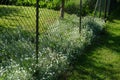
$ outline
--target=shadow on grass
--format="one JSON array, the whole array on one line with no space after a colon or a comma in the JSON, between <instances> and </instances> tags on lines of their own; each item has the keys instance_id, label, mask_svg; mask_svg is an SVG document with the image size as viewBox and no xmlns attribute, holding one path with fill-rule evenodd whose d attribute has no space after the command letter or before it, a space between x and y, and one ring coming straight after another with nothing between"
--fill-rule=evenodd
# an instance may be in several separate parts
<instances>
[{"instance_id":1,"label":"shadow on grass","mask_svg":"<svg viewBox=\"0 0 120 80\"><path fill-rule=\"evenodd\" d=\"M117 8L116 6L116 10L115 8L109 16L108 15L108 20L112 22L114 22L114 19L119 20L120 20L120 6L118 6Z\"/></svg>"},{"instance_id":2,"label":"shadow on grass","mask_svg":"<svg viewBox=\"0 0 120 80\"><path fill-rule=\"evenodd\" d=\"M101 40L101 44L104 44L107 48L111 48L110 49L119 53L120 53L120 36L117 36L113 34L109 34L103 37L104 38L102 42L102 38Z\"/></svg>"},{"instance_id":3,"label":"shadow on grass","mask_svg":"<svg viewBox=\"0 0 120 80\"><path fill-rule=\"evenodd\" d=\"M100 37L93 42L92 45L88 46L85 50L84 52L85 54L80 55L74 63L73 65L72 76L70 79L71 80L85 80L83 79L87 80L85 79L94 80L92 79L97 80L103 80L107 79L114 80L118 80L118 77L113 76L114 73L120 73L119 71L115 71L112 69L113 65L111 64L101 63L98 58L98 61L97 58L98 57L95 57L93 51L94 51L98 48L106 47L107 48L115 52L118 52L115 54L119 53L117 54L120 55L119 52L120 54L120 36L117 36L117 35L106 32L104 33L102 33L101 36L102 37ZM92 59L95 58L96 58L96 59ZM99 56L98 54L97 56Z\"/></svg>"}]
</instances>

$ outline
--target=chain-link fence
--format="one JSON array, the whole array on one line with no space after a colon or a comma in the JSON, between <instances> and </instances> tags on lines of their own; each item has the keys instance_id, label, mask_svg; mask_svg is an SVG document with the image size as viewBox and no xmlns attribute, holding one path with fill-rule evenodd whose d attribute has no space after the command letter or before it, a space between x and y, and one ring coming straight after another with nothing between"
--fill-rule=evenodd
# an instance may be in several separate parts
<instances>
[{"instance_id":1,"label":"chain-link fence","mask_svg":"<svg viewBox=\"0 0 120 80\"><path fill-rule=\"evenodd\" d=\"M76 59L76 56L80 55L85 46L90 43L91 39L92 36L93 38L93 32L87 27L85 27L85 26L89 20L90 21L93 19L84 18L82 19L81 15L85 16L86 15L94 10L95 6L94 4L94 8L92 4L92 9L88 9L88 4L83 0L66 0L65 3L60 1L65 1L63 0L50 0L52 1L46 0L0 0L0 73L1 79L10 80L28 80L32 79L39 80L59 80L57 79L61 76L60 74L64 73L67 67L71 65L72 64L67 62L69 61L69 62ZM92 3L93 5L96 1ZM64 74L62 77L64 78ZM36 79L33 77L37 77ZM59 74L60 76L57 75Z\"/></svg>"},{"instance_id":2,"label":"chain-link fence","mask_svg":"<svg viewBox=\"0 0 120 80\"><path fill-rule=\"evenodd\" d=\"M15 0L0 0L0 58L1 64L0 66L2 71L0 73L2 76L2 72L8 71L5 76L4 80L9 79L11 78L6 78L9 76L7 75L12 75L12 73L12 72L15 71L15 67L17 72L18 67L22 66L20 67L26 66L27 69L31 64L30 61L33 61L32 58L35 52L35 32L36 28L35 27L36 23L35 19L36 21L35 13L36 15L35 7L32 7L24 6L24 4L18 5L14 4ZM11 73L11 74L7 74L7 73ZM18 80L17 77L16 80ZM19 75L18 73L17 75ZM30 59L31 57L31 60Z\"/></svg>"},{"instance_id":3,"label":"chain-link fence","mask_svg":"<svg viewBox=\"0 0 120 80\"><path fill-rule=\"evenodd\" d=\"M1 76L6 80L19 80L17 79L24 80L30 78L28 72L32 74L30 75L36 76L36 70L35 65L36 67L36 60L38 65L38 63L42 63L38 66L42 69L41 70L47 67L47 65L52 64L47 62L49 62L49 59L46 58L47 55L49 56L50 54L42 54L48 49L46 48L52 47L51 39L55 37L52 37L53 33L50 32L56 27L52 27L57 21L59 18L59 11L56 11L51 9L43 8L39 8L40 6L39 4L42 4L41 1L38 3L38 0L33 0L29 1L25 0L24 1L20 0L1 0L0 3L0 68L1 68L0 72L0 76ZM47 71L43 71L42 74L39 79L44 78L44 75L49 75L44 73ZM53 55L57 56L58 55L52 54ZM22 74L24 76L19 76ZM46 59L44 60L45 57ZM21 73L16 73L19 72ZM39 56L39 60L38 58ZM40 60L41 58L41 62Z\"/></svg>"}]
</instances>

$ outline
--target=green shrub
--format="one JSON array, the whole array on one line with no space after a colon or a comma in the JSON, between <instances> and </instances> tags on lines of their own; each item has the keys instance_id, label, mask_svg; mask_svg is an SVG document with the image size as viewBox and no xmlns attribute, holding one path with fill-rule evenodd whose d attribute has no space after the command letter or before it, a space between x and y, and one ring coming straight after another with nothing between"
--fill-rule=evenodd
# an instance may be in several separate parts
<instances>
[{"instance_id":1,"label":"green shrub","mask_svg":"<svg viewBox=\"0 0 120 80\"><path fill-rule=\"evenodd\" d=\"M80 1L78 0L66 0L65 5L65 11L71 14L77 14L78 15L80 11ZM39 3L39 7L41 8L45 8L59 10L60 8L61 0L40 0ZM36 0L4 0L6 1L2 1L1 4L6 4L9 5L7 4L13 5L11 4L16 5L31 6L35 6L36 4ZM84 16L93 12L95 6L96 0L94 0L90 1L92 0L87 1L89 0L84 0L83 2L82 15L84 15Z\"/></svg>"},{"instance_id":2,"label":"green shrub","mask_svg":"<svg viewBox=\"0 0 120 80\"><path fill-rule=\"evenodd\" d=\"M1 4L5 4L7 5L10 4L8 5L16 3L17 0L1 0L0 3Z\"/></svg>"},{"instance_id":3,"label":"green shrub","mask_svg":"<svg viewBox=\"0 0 120 80\"><path fill-rule=\"evenodd\" d=\"M17 0L16 3L13 4L18 5L23 5L28 6L35 5L36 4L36 0Z\"/></svg>"},{"instance_id":4,"label":"green shrub","mask_svg":"<svg viewBox=\"0 0 120 80\"><path fill-rule=\"evenodd\" d=\"M53 1L48 1L47 4L47 8L50 9L56 9L54 10L58 9L56 10L60 9L60 2L62 1L58 0L51 0Z\"/></svg>"},{"instance_id":5,"label":"green shrub","mask_svg":"<svg viewBox=\"0 0 120 80\"><path fill-rule=\"evenodd\" d=\"M68 13L73 14L77 14L78 15L80 10L79 9L79 3L78 5L74 3L76 2L72 1L67 1L65 5L65 11Z\"/></svg>"},{"instance_id":6,"label":"green shrub","mask_svg":"<svg viewBox=\"0 0 120 80\"><path fill-rule=\"evenodd\" d=\"M40 7L43 8L47 6L46 2L42 1L40 1L39 4Z\"/></svg>"}]
</instances>

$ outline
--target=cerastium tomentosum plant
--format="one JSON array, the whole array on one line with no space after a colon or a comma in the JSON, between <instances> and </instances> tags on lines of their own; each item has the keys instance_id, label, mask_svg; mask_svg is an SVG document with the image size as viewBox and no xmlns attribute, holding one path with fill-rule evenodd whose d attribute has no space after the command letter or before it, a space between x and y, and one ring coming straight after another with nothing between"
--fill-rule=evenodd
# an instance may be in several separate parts
<instances>
[{"instance_id":1,"label":"cerastium tomentosum plant","mask_svg":"<svg viewBox=\"0 0 120 80\"><path fill-rule=\"evenodd\" d=\"M39 72L38 80L57 80L57 76L63 72L68 69L69 64L72 63L72 60L78 58L76 57L83 53L84 48L88 45L90 45L92 41L100 32L103 28L103 26L104 22L100 19L91 17L84 17L82 20L82 27L81 34L79 34L79 19L77 16L73 15L66 18L63 20L57 20L53 25L49 26L49 28L45 33L40 35L39 43L39 56L38 70ZM19 36L13 36L12 35L12 40L8 38L11 38L10 36L4 36L2 32L0 35L0 45L2 45L3 47L0 46L0 48L2 55L7 54L5 55L9 54L10 58L9 56L7 59L8 60L10 60L8 63L4 61L6 59L2 59L2 63L0 70L1 76L0 80L4 78L8 80L18 80L20 79L25 80L34 79L34 77L32 75L35 71L34 67L35 63L35 51L34 44L35 46L34 40L34 36L33 34L30 38L26 33L21 30L19 33ZM13 33L14 35L18 35L17 33ZM14 41L14 43L10 43L12 42L10 41ZM6 43L4 40L4 39L7 41Z\"/></svg>"}]
</instances>

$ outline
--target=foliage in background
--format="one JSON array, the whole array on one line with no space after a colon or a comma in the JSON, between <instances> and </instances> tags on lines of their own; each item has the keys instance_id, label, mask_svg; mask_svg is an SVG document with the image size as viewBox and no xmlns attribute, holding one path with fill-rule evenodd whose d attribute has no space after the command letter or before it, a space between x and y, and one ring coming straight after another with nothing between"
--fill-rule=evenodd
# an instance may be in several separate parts
<instances>
[{"instance_id":1,"label":"foliage in background","mask_svg":"<svg viewBox=\"0 0 120 80\"><path fill-rule=\"evenodd\" d=\"M79 15L80 9L79 11L80 7L79 4L80 6L80 0L64 0L66 1L65 4L65 11L71 14L75 14ZM39 7L41 8L45 8L59 10L60 9L61 1L62 0L40 0L39 3ZM36 0L2 0L4 1L0 1L0 4L6 4L13 5L11 4L15 5L18 5L31 6L31 5L34 6L36 5ZM92 11L93 11L95 6L96 0L83 0L83 2L82 15L86 15L90 13L92 13Z\"/></svg>"}]
</instances>

